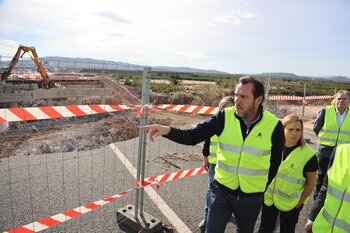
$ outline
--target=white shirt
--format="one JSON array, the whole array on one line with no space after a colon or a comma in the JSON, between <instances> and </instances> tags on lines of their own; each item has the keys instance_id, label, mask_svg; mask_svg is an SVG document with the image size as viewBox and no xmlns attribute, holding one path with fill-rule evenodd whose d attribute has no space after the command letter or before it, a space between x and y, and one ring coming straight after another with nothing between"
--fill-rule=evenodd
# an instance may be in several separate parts
<instances>
[{"instance_id":1,"label":"white shirt","mask_svg":"<svg viewBox=\"0 0 350 233\"><path fill-rule=\"evenodd\" d=\"M346 108L346 110L342 113L344 114L340 114L340 113L337 108L335 108L336 112L337 121L339 129L341 127L344 120L347 114L348 110L348 108Z\"/></svg>"}]
</instances>

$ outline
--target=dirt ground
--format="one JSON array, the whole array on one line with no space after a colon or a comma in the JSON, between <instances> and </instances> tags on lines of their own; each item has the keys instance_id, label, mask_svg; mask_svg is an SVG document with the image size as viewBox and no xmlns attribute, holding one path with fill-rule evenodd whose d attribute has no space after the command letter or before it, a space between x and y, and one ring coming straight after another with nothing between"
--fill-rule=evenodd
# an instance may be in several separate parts
<instances>
[{"instance_id":1,"label":"dirt ground","mask_svg":"<svg viewBox=\"0 0 350 233\"><path fill-rule=\"evenodd\" d=\"M98 115L93 115L83 118L61 119L37 121L22 123L13 123L17 125L11 127L14 135L9 134L5 137L0 137L0 158L17 155L25 155L74 151L91 150L118 141L122 141L137 137L139 133L138 127L140 119L136 110L127 110L119 112ZM194 125L207 119L210 116L202 115L196 115L185 113L177 113L164 110L159 110L153 109L149 115L149 123L156 123L168 125L175 127L181 127L185 125ZM311 119L315 118L321 106L309 106L306 111L307 113L306 117L305 128L312 128L313 124ZM296 106L279 106L275 108L279 113L287 114L292 112L296 112L300 114L300 107Z\"/></svg>"},{"instance_id":2,"label":"dirt ground","mask_svg":"<svg viewBox=\"0 0 350 233\"><path fill-rule=\"evenodd\" d=\"M139 126L140 118L136 110L126 110L110 114L104 114L98 118L92 115L83 119L72 118L69 122L63 120L45 120L38 122L28 122L13 128L11 131L18 135L9 135L5 137L0 137L0 158L18 155L25 155L75 151L90 150L104 146L117 141L124 141L138 136L139 132L138 126ZM163 110L152 110L149 115L148 123L158 123L168 125L175 127L180 127L191 124L195 124L206 119L208 117L181 113L176 113Z\"/></svg>"}]
</instances>

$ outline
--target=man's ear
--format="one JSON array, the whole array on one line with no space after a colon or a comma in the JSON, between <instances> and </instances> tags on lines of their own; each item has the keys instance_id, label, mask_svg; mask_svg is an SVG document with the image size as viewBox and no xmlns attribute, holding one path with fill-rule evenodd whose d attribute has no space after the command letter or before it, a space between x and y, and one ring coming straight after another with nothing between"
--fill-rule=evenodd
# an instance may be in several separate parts
<instances>
[{"instance_id":1,"label":"man's ear","mask_svg":"<svg viewBox=\"0 0 350 233\"><path fill-rule=\"evenodd\" d=\"M262 104L263 96L260 96L255 99L255 100L258 105Z\"/></svg>"}]
</instances>

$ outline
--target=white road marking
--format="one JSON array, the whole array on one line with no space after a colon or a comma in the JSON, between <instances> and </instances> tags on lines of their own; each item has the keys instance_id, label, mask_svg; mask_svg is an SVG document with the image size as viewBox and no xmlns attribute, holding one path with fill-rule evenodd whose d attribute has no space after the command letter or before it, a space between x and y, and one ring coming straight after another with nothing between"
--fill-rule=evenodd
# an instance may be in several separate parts
<instances>
[{"instance_id":1,"label":"white road marking","mask_svg":"<svg viewBox=\"0 0 350 233\"><path fill-rule=\"evenodd\" d=\"M148 194L148 195L150 199L154 202L159 209L168 220L175 228L176 232L183 233L187 233L192 231L186 226L186 225L176 214L167 204L161 197L154 189L153 187L149 186L143 190ZM120 160L120 161L124 163L125 166L133 176L136 179L137 170L136 169L126 157L119 149L115 144L111 144L108 146L110 146Z\"/></svg>"}]
</instances>

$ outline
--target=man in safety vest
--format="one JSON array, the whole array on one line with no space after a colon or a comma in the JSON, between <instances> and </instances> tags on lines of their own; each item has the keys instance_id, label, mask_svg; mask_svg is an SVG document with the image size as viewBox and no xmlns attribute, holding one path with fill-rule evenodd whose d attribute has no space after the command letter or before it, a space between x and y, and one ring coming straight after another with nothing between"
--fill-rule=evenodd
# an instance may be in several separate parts
<instances>
[{"instance_id":1,"label":"man in safety vest","mask_svg":"<svg viewBox=\"0 0 350 233\"><path fill-rule=\"evenodd\" d=\"M208 187L205 204L204 219L199 223L199 227L201 230L205 230L206 220L208 212L208 207L210 204L210 197L211 193L210 184L214 179L216 160L216 153L218 146L218 139L216 135L215 135L211 137L212 138L206 140L204 144L202 152L203 156L203 162L202 167L207 171L208 175ZM227 96L222 99L219 103L219 110L221 110L225 108L234 106L234 98L231 96Z\"/></svg>"},{"instance_id":2,"label":"man in safety vest","mask_svg":"<svg viewBox=\"0 0 350 233\"><path fill-rule=\"evenodd\" d=\"M147 130L150 141L154 141L155 137L162 136L179 143L187 145L194 145L215 135L218 137L217 163L215 169L214 180L211 184L211 190L210 203L206 227L206 233L224 233L228 221L233 213L236 220L236 230L241 233L253 233L255 224L264 200L264 192L275 176L281 161L284 138L284 129L278 118L271 113L263 110L262 105L265 95L263 83L252 77L246 76L240 78L235 88L235 107L230 107L220 111L192 129L179 129L156 124L140 127Z\"/></svg>"},{"instance_id":3,"label":"man in safety vest","mask_svg":"<svg viewBox=\"0 0 350 233\"><path fill-rule=\"evenodd\" d=\"M341 144L350 143L350 114L348 115L349 106L350 102L350 95L348 91L344 90L341 90L336 93L334 97L335 103L328 106L320 111L315 121L313 129L318 137L318 156L319 166L318 177L316 187L313 197L315 200L322 186L323 180L327 171L327 167L333 150L337 145Z\"/></svg>"},{"instance_id":4,"label":"man in safety vest","mask_svg":"<svg viewBox=\"0 0 350 233\"><path fill-rule=\"evenodd\" d=\"M310 213L308 222L305 227L307 233L350 233L350 144L343 144L337 146L333 161L331 159L331 165L312 210Z\"/></svg>"}]
</instances>

